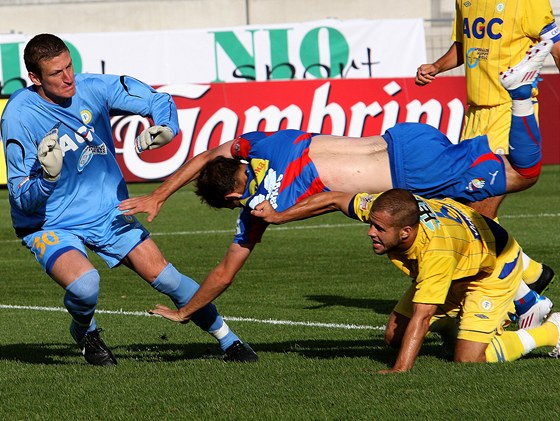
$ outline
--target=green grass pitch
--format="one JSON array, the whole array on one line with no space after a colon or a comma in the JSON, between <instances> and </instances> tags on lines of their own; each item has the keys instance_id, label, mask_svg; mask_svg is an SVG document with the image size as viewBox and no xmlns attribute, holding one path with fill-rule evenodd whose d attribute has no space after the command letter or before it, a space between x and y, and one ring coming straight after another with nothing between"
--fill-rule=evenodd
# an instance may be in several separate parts
<instances>
[{"instance_id":1,"label":"green grass pitch","mask_svg":"<svg viewBox=\"0 0 560 421\"><path fill-rule=\"evenodd\" d=\"M157 303L170 303L126 268L108 269L96 255L90 255L102 278L97 318L103 336L120 363L113 368L88 367L68 334L69 315L62 310L63 291L41 271L31 254L17 240L11 227L6 189L0 190L0 266L0 418L6 420L360 420L464 420L468 419L557 420L560 404L557 394L560 361L545 356L548 349L539 350L515 363L459 365L450 362L436 337L428 337L412 372L382 377L377 371L391 366L397 354L383 344L383 326L395 302L410 282L386 259L372 254L366 227L335 213L270 229L232 285L215 303L234 332L251 344L261 358L257 364L225 364L215 340L192 324L179 325L145 313ZM200 283L230 245L237 211L210 209L200 203L189 187L173 195L154 222L146 225L170 262ZM501 208L501 223L514 234L527 253L560 271L560 166L544 166L542 178L532 189L509 196ZM154 190L155 184L130 185L131 196ZM559 281L546 292L553 301L560 300Z\"/></svg>"}]
</instances>

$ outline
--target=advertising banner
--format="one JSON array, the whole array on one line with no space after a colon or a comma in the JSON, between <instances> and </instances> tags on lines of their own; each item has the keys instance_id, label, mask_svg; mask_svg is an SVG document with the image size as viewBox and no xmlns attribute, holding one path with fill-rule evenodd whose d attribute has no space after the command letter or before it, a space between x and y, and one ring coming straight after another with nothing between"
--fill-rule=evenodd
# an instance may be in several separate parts
<instances>
[{"instance_id":1,"label":"advertising banner","mask_svg":"<svg viewBox=\"0 0 560 421\"><path fill-rule=\"evenodd\" d=\"M376 20L343 20L330 19L293 24L259 25L211 29L123 32L58 34L69 46L77 73L94 73L127 74L152 85L173 84L340 78L410 77L415 75L418 64L426 62L424 25L422 19ZM25 45L32 36L16 34L0 35L0 93L10 94L28 81L22 57Z\"/></svg>"},{"instance_id":2,"label":"advertising banner","mask_svg":"<svg viewBox=\"0 0 560 421\"><path fill-rule=\"evenodd\" d=\"M160 149L146 152L139 156L134 152L133 139L151 123L140 116L118 116L112 118L113 134L119 163L128 182L162 180L174 172L188 159L246 132L257 130L273 131L288 128L355 137L378 135L399 122L423 122L438 128L453 142L459 141L464 114L466 97L464 77L440 76L432 85L421 88L413 83L418 63L426 62L423 21L419 19L403 20L341 20L330 19L295 24L261 25L212 29L110 33L57 34L69 45L76 72L128 74L172 95L178 107L181 132L170 144ZM556 141L555 122L560 121L560 75L544 75L539 90L541 132L543 139L543 164L560 164L560 142ZM31 36L19 34L0 35L0 94L9 94L29 83L23 62L23 48ZM0 184L5 184L5 159L0 149ZM0 99L0 112L7 101Z\"/></svg>"},{"instance_id":3,"label":"advertising banner","mask_svg":"<svg viewBox=\"0 0 560 421\"><path fill-rule=\"evenodd\" d=\"M363 136L380 134L398 122L411 121L422 121L439 128L456 142L459 137L464 111L462 99L465 95L464 85L452 78L441 78L438 91L416 87L412 78L398 79L323 80L279 82L257 82L232 84L180 85L165 85L157 88L172 95L177 105L181 132L170 144L160 149L144 152L140 157L135 154L133 143L134 136L150 124L146 119L136 116L115 117L112 122L118 157L122 164L127 179L137 181L164 178L173 172L186 160L208 149L230 140L243 133L257 130L274 131L286 128L348 136Z\"/></svg>"}]
</instances>

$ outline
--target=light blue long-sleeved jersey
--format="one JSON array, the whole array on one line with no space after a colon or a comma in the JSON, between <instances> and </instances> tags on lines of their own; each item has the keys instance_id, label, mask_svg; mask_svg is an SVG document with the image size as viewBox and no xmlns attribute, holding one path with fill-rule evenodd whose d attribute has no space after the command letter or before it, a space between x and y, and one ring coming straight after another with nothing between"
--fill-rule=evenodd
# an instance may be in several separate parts
<instances>
[{"instance_id":1,"label":"light blue long-sleeved jersey","mask_svg":"<svg viewBox=\"0 0 560 421\"><path fill-rule=\"evenodd\" d=\"M85 227L94 222L128 196L127 188L121 171L117 163L109 116L120 114L134 114L153 118L154 124L170 127L176 136L179 130L176 107L170 95L157 92L147 85L131 77L110 75L78 74L76 78L76 94L62 105L51 103L39 96L31 86L13 93L0 120L0 131L5 150L12 223L19 237L39 229ZM37 157L37 147L45 135L54 127L58 127L59 143L63 152L63 164L60 178L55 182L44 181L42 169Z\"/></svg>"}]
</instances>

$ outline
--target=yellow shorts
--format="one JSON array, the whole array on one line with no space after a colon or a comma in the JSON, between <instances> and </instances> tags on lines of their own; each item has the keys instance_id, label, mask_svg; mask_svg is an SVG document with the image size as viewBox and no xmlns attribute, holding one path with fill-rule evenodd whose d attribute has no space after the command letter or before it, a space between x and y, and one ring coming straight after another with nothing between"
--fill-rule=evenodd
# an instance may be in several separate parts
<instances>
[{"instance_id":1,"label":"yellow shorts","mask_svg":"<svg viewBox=\"0 0 560 421\"><path fill-rule=\"evenodd\" d=\"M490 107L469 106L465 115L462 139L468 139L487 134L490 147L494 153L502 155L508 154L509 134L511 123L511 103ZM538 116L538 104L535 100L534 105L535 116Z\"/></svg>"},{"instance_id":2,"label":"yellow shorts","mask_svg":"<svg viewBox=\"0 0 560 421\"><path fill-rule=\"evenodd\" d=\"M503 329L509 322L508 312L515 312L513 301L522 278L522 265L521 250L518 244L510 237L507 246L498 258L496 268L493 273L481 276L453 281L444 304L440 305L431 321L431 325L444 318L450 317L458 320L458 333L457 338L481 343L490 343L494 335L503 333ZM413 299L417 284L414 282L401 298L393 310L411 319L413 312ZM509 272L506 276L502 276L504 272Z\"/></svg>"}]
</instances>

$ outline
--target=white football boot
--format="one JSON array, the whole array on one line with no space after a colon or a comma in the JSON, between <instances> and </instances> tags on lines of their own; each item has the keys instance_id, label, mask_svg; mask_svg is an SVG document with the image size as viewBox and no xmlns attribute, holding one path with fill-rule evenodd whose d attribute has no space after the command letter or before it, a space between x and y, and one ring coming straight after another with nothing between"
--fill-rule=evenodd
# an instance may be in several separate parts
<instances>
[{"instance_id":1,"label":"white football boot","mask_svg":"<svg viewBox=\"0 0 560 421\"><path fill-rule=\"evenodd\" d=\"M544 296L539 296L534 305L526 312L518 316L518 327L521 329L530 329L541 325L545 320L550 313L554 305L550 299Z\"/></svg>"},{"instance_id":2,"label":"white football boot","mask_svg":"<svg viewBox=\"0 0 560 421\"><path fill-rule=\"evenodd\" d=\"M516 65L501 74L500 79L502 86L511 93L522 86L528 85L532 87L533 83L537 80L538 76L546 58L552 49L553 42L549 40L544 40L529 49L523 59Z\"/></svg>"}]
</instances>

